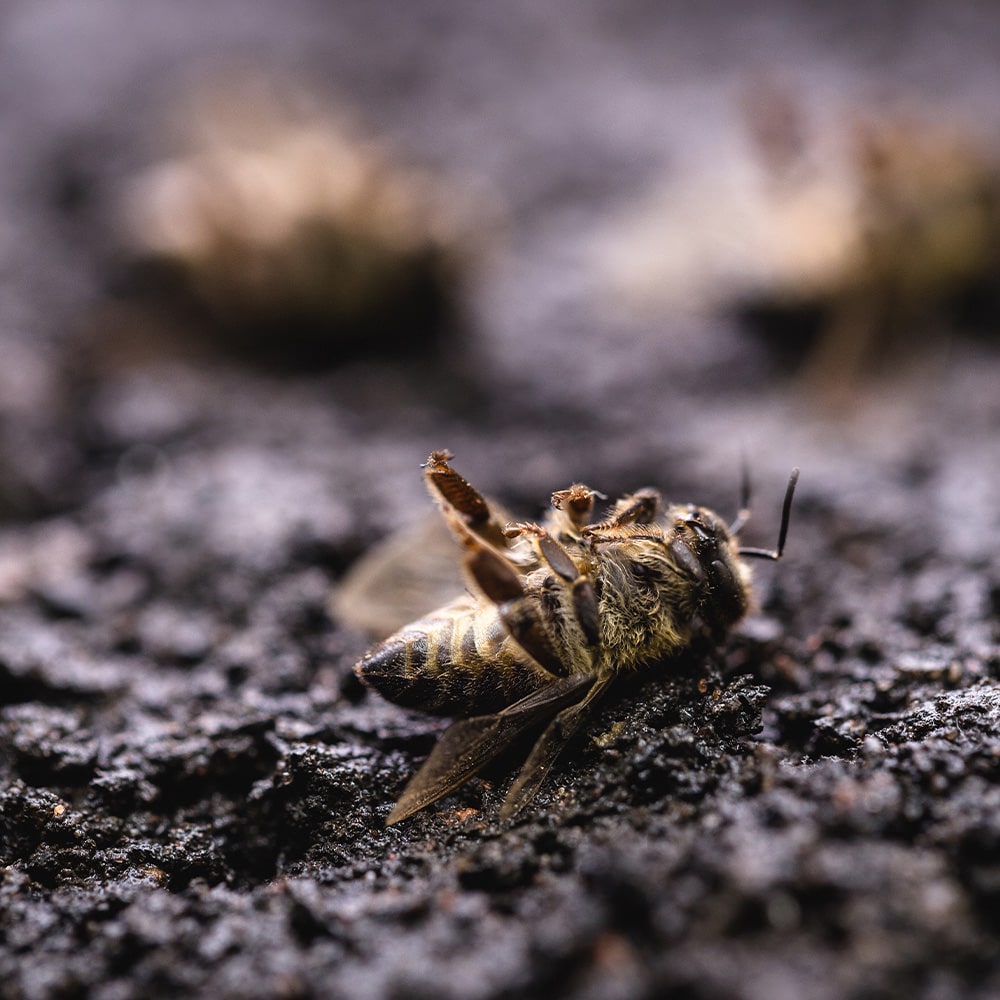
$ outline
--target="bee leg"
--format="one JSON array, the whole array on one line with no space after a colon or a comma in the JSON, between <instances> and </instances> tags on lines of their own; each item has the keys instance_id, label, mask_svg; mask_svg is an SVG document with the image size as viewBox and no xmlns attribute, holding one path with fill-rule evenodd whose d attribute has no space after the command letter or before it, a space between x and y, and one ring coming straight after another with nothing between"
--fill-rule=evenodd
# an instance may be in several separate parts
<instances>
[{"instance_id":1,"label":"bee leg","mask_svg":"<svg viewBox=\"0 0 1000 1000\"><path fill-rule=\"evenodd\" d=\"M599 622L597 597L591 578L581 572L564 547L543 528L533 523L524 522L508 526L503 531L508 538L527 534L531 535L539 558L548 566L563 585L571 587L572 603L575 616L588 647L594 650L599 644Z\"/></svg>"},{"instance_id":2,"label":"bee leg","mask_svg":"<svg viewBox=\"0 0 1000 1000\"><path fill-rule=\"evenodd\" d=\"M615 528L634 523L643 524L651 523L656 517L662 504L662 495L653 488L643 488L618 500L612 513L602 521L590 526L591 530L598 529Z\"/></svg>"},{"instance_id":3,"label":"bee leg","mask_svg":"<svg viewBox=\"0 0 1000 1000\"><path fill-rule=\"evenodd\" d=\"M432 494L446 505L446 509L456 513L464 526L479 538L501 549L507 548L507 543L502 533L502 525L494 516L485 498L466 480L451 468L448 461L453 457L449 451L434 451L423 466L425 480Z\"/></svg>"},{"instance_id":4,"label":"bee leg","mask_svg":"<svg viewBox=\"0 0 1000 1000\"><path fill-rule=\"evenodd\" d=\"M554 646L538 615L537 602L532 600L524 589L521 576L513 566L496 551L468 535L462 540L469 550L464 565L480 591L497 605L497 612L515 641L544 669L555 676L565 677L569 672Z\"/></svg>"},{"instance_id":5,"label":"bee leg","mask_svg":"<svg viewBox=\"0 0 1000 1000\"><path fill-rule=\"evenodd\" d=\"M573 531L577 532L589 523L593 510L595 497L607 498L583 484L575 483L567 489L553 493L551 499L552 507L566 518Z\"/></svg>"},{"instance_id":6,"label":"bee leg","mask_svg":"<svg viewBox=\"0 0 1000 1000\"><path fill-rule=\"evenodd\" d=\"M502 822L509 822L531 801L542 783L556 758L590 714L597 702L613 681L613 675L595 681L582 701L559 712L549 724L537 741L506 796L499 816Z\"/></svg>"},{"instance_id":7,"label":"bee leg","mask_svg":"<svg viewBox=\"0 0 1000 1000\"><path fill-rule=\"evenodd\" d=\"M557 650L539 615L538 603L524 588L521 575L512 563L480 536L452 508L445 508L445 515L455 535L466 549L465 568L480 591L497 605L497 613L518 645L544 669L555 676L566 677L570 671ZM534 535L539 554L562 580L574 579L574 606L589 645L596 645L598 631L597 600L589 579L579 576L579 571L566 551L538 525L526 523L502 529L501 540L505 547L508 539L527 533Z\"/></svg>"}]
</instances>

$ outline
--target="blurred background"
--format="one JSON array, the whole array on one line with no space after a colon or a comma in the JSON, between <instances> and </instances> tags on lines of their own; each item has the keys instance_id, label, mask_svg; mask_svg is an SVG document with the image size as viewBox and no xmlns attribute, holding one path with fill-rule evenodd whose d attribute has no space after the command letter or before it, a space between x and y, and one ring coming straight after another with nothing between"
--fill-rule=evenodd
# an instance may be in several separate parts
<instances>
[{"instance_id":1,"label":"blurred background","mask_svg":"<svg viewBox=\"0 0 1000 1000\"><path fill-rule=\"evenodd\" d=\"M302 448L301 463L339 477L334 451L359 448L368 456L349 473L359 494L380 494L432 446L449 445L487 487L538 499L568 478L603 477L606 491L640 480L687 492L732 479L741 453L778 492L789 465L804 465L816 490L843 483L837 461L920 461L924 437L969 419L947 407L990 406L995 349L1000 203L996 102L1000 19L988 4L845 5L829 11L793 3L760 3L735 15L726 5L564 3L536 6L290 2L279 10L266 3L11 3L2 11L3 121L0 335L0 512L16 519L68 508L118 478L172 469L173 457L242 440ZM420 490L403 486L397 519Z\"/></svg>"}]
</instances>

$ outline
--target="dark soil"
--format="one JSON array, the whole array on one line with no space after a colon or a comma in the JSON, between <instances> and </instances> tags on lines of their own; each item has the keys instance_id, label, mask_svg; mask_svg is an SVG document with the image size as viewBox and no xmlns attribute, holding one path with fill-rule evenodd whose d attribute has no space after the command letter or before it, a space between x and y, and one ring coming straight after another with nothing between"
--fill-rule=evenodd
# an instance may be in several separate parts
<instances>
[{"instance_id":1,"label":"dark soil","mask_svg":"<svg viewBox=\"0 0 1000 1000\"><path fill-rule=\"evenodd\" d=\"M1000 359L994 339L942 338L832 414L812 406L765 343L725 316L639 317L611 301L581 248L607 218L661 172L690 170L727 147L739 88L777 65L819 110L884 101L925 102L986 132L1000 124L1000 14L990 4L834 5L679 6L593 0L547 4L155 2L7 0L0 23L0 997L159 996L460 998L693 996L709 998L988 997L1000 994L1000 556ZM329 615L330 593L370 544L429 509L418 466L431 449L449 447L469 480L522 515L538 516L552 491L580 479L611 495L647 484L730 513L746 455L758 486L747 544L772 545L788 469L803 468L785 561L756 567L758 609L726 643L622 683L591 729L572 744L532 807L509 829L495 819L516 754L438 805L389 830L383 820L443 725L364 692L350 670L367 641ZM190 77L246 64L300 73L321 92L352 105L411 162L488 185L505 211L504 233L471 276L461 346L414 360L376 342L368 356L306 375L222 351L196 354L151 336L129 355L108 332L123 310L110 212L122 181L155 153L163 104Z\"/></svg>"}]
</instances>

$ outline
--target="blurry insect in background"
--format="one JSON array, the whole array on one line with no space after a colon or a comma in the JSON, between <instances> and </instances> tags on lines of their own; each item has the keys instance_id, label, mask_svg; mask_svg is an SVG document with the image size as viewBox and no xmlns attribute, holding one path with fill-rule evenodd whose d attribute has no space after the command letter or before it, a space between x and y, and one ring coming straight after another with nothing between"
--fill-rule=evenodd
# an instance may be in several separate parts
<instances>
[{"instance_id":1,"label":"blurry insect in background","mask_svg":"<svg viewBox=\"0 0 1000 1000\"><path fill-rule=\"evenodd\" d=\"M683 651L700 631L719 642L748 610L752 598L748 558L780 559L784 548L798 470L793 470L785 495L777 548L770 550L739 546L737 539L749 516L749 488L744 478L743 508L729 527L711 510L691 504L664 504L659 493L646 487L617 501L604 519L592 520L595 491L579 483L554 494L547 521L502 523L483 496L449 466L449 452L433 452L424 467L426 480L452 532L465 550L464 567L474 591L410 624L371 649L354 668L360 678L392 702L422 711L461 717L447 729L390 814L386 823L397 823L458 788L529 729L547 723L506 796L499 817L510 821L531 801L555 759L620 673L659 663Z\"/></svg>"},{"instance_id":2,"label":"blurry insect in background","mask_svg":"<svg viewBox=\"0 0 1000 1000\"><path fill-rule=\"evenodd\" d=\"M470 221L483 204L468 184L397 163L383 141L368 134L346 108L314 98L296 83L263 74L244 74L195 89L191 98L174 102L177 135L168 154L133 178L122 198L123 233L132 257L132 283L156 304L184 308L185 328L196 317L200 336L244 354L309 368L340 363L346 353L432 354L441 339L455 335L465 293L464 278L476 253Z\"/></svg>"},{"instance_id":3,"label":"blurry insect in background","mask_svg":"<svg viewBox=\"0 0 1000 1000\"><path fill-rule=\"evenodd\" d=\"M799 370L798 381L810 403L849 403L868 382L918 371L961 331L995 332L1000 305L1000 157L988 141L929 107L846 109L826 115L805 107L802 85L766 78L750 81L742 100L747 135L727 134L727 153L686 172L668 174L600 236L596 255L613 287L636 309L732 313L762 337L777 358Z\"/></svg>"}]
</instances>

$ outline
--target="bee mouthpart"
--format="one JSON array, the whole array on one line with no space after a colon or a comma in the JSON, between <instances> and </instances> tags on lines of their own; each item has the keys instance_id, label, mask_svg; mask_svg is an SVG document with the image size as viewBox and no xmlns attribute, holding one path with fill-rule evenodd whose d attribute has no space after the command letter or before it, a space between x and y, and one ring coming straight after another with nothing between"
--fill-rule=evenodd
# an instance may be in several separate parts
<instances>
[{"instance_id":1,"label":"bee mouthpart","mask_svg":"<svg viewBox=\"0 0 1000 1000\"><path fill-rule=\"evenodd\" d=\"M670 543L669 548L670 553L691 578L697 581L704 581L705 575L702 565L697 557L683 540L675 539Z\"/></svg>"},{"instance_id":2,"label":"bee mouthpart","mask_svg":"<svg viewBox=\"0 0 1000 1000\"><path fill-rule=\"evenodd\" d=\"M682 522L692 530L699 540L709 540L712 536L705 528L701 522L697 519L697 515L693 515L684 519Z\"/></svg>"}]
</instances>

